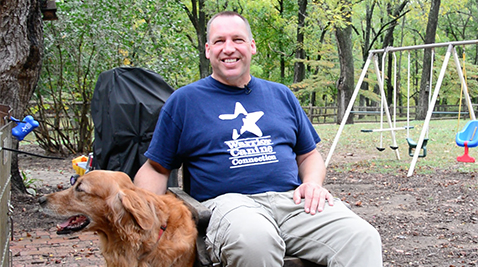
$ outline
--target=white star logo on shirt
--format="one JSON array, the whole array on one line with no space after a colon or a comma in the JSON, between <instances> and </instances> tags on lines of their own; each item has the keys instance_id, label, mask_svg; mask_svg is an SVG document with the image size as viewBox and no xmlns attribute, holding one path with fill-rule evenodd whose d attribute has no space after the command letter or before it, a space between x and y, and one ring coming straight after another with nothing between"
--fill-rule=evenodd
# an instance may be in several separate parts
<instances>
[{"instance_id":1,"label":"white star logo on shirt","mask_svg":"<svg viewBox=\"0 0 478 267\"><path fill-rule=\"evenodd\" d=\"M245 109L240 102L236 102L234 114L223 114L218 117L222 120L233 120L237 118L241 113L246 117L242 119L244 125L240 129L238 134L237 128L233 130L232 137L234 141L247 131L254 134L259 137L262 137L263 134L260 128L255 124L264 114L264 112L260 111L248 113Z\"/></svg>"}]
</instances>

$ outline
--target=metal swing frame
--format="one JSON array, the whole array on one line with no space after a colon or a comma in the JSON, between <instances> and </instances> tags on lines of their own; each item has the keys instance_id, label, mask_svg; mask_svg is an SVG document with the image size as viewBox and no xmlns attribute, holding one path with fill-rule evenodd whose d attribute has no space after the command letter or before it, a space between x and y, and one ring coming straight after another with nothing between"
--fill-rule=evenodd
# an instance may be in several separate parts
<instances>
[{"instance_id":1,"label":"metal swing frame","mask_svg":"<svg viewBox=\"0 0 478 267\"><path fill-rule=\"evenodd\" d=\"M466 41L460 41L439 43L401 47L396 48L392 47L388 47L384 49L374 50L370 50L359 79L353 93L341 123L328 154L325 164L327 167L331 160L334 151L339 141L340 136L343 131L348 118L350 115L364 79L368 71L369 66L373 60L375 67L375 71L378 78L378 83L382 97L382 101L384 101L384 87L378 66L378 54L393 52L406 51L422 49L428 49L440 47L447 47L447 50L433 94L429 104L427 113L417 145L420 149L423 145L424 141L438 96L446 71L450 57L453 56L457 72L461 82L465 96L471 119L476 120L468 90L461 67L460 61L456 51L456 46L460 46L478 44L478 40L470 40ZM416 149L407 174L408 177L412 176L421 150ZM385 109L393 141L395 144L395 131L392 126L392 122L388 108ZM399 158L398 149L395 152L398 160ZM387 107L386 101L381 104Z\"/></svg>"}]
</instances>

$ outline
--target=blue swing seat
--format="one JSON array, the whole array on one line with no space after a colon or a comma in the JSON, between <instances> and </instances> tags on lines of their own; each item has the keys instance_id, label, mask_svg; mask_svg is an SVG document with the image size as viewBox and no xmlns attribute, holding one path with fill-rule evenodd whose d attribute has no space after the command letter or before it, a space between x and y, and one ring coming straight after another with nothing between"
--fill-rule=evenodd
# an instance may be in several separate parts
<instances>
[{"instance_id":1,"label":"blue swing seat","mask_svg":"<svg viewBox=\"0 0 478 267\"><path fill-rule=\"evenodd\" d=\"M463 130L457 133L456 138L456 144L461 147L465 147L465 142L468 147L474 147L478 146L478 136L474 136L476 133L478 126L478 120L470 120L465 126Z\"/></svg>"},{"instance_id":2,"label":"blue swing seat","mask_svg":"<svg viewBox=\"0 0 478 267\"><path fill-rule=\"evenodd\" d=\"M475 135L478 128L478 120L470 120L465 126L463 130L458 133L457 134L455 140L457 145L461 147L465 147L465 150L463 155L457 157L457 161L462 162L466 162L473 163L475 162L475 158L468 155L468 148L470 147L474 147L478 146L478 138L475 138Z\"/></svg>"}]
</instances>

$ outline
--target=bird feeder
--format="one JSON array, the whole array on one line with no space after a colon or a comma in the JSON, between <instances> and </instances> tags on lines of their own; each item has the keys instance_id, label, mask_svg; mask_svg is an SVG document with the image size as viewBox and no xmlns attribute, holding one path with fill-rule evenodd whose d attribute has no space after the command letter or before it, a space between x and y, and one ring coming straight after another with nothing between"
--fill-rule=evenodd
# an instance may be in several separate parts
<instances>
[{"instance_id":1,"label":"bird feeder","mask_svg":"<svg viewBox=\"0 0 478 267\"><path fill-rule=\"evenodd\" d=\"M43 15L43 20L58 20L58 18L56 14L57 9L56 4L54 0L40 0L41 6L41 11Z\"/></svg>"}]
</instances>

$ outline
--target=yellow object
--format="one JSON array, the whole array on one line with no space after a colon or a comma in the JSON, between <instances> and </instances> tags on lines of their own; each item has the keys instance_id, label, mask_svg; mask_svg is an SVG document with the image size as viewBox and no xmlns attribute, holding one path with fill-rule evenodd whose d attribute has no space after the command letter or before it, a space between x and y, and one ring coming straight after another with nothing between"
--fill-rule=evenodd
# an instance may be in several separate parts
<instances>
[{"instance_id":1,"label":"yellow object","mask_svg":"<svg viewBox=\"0 0 478 267\"><path fill-rule=\"evenodd\" d=\"M89 158L83 155L81 156L76 158L72 160L72 166L76 173L81 176L82 175L85 173L86 169L86 164Z\"/></svg>"},{"instance_id":2,"label":"yellow object","mask_svg":"<svg viewBox=\"0 0 478 267\"><path fill-rule=\"evenodd\" d=\"M460 119L462 103L463 94L463 90L464 88L462 83L461 85L461 90L459 104L458 119L456 131L457 133L459 130ZM465 62L466 64L465 57L465 47L463 47L463 65L462 72L464 76L464 80L466 84L467 79L467 75L465 67ZM470 119L474 119L472 117L471 111L469 114L470 115Z\"/></svg>"}]
</instances>

